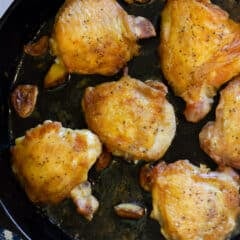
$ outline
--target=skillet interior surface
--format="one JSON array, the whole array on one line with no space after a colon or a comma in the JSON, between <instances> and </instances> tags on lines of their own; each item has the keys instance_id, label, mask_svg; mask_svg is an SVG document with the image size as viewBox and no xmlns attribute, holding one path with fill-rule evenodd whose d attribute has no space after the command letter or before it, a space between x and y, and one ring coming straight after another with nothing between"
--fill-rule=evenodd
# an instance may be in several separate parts
<instances>
[{"instance_id":1,"label":"skillet interior surface","mask_svg":"<svg viewBox=\"0 0 240 240\"><path fill-rule=\"evenodd\" d=\"M113 239L118 240L156 240L164 239L159 230L159 224L148 217L151 211L151 196L140 188L138 181L139 169L143 163L134 165L115 157L112 165L98 174L92 169L89 174L89 178L93 185L94 194L100 202L100 208L92 222L88 222L78 215L74 205L69 199L55 206L33 206L29 201L12 174L10 166L9 147L13 142L15 138L24 135L25 131L48 119L61 121L64 127L76 129L86 128L80 103L84 89L88 86L93 86L102 82L117 80L122 76L122 72L113 77L89 76L71 74L67 83L52 90L44 90L43 85L43 79L53 60L52 56L36 57L27 56L23 52L23 45L37 39L43 35L50 35L53 24L54 17L62 3L61 0L50 1L44 0L18 0L5 15L0 24L0 43L1 47L0 68L0 98L1 102L0 137L1 150L0 165L0 196L3 203L11 215L27 235L33 239L73 239L90 240L94 239L103 240ZM179 159L188 159L193 163L197 165L204 163L213 169L216 167L212 160L200 150L198 139L198 134L205 123L210 120L214 119L214 113L218 97L215 98L215 104L212 110L204 120L196 124L186 122L182 114L184 104L182 100L176 97L169 88L168 99L174 106L178 122L177 133L172 144L163 159L169 163ZM128 63L130 76L143 80L152 79L162 81L167 84L161 72L156 50L159 43L159 27L160 13L166 1L160 0L154 0L147 4L139 5L128 5L120 0L120 4L131 14L143 16L151 20L157 31L157 38L140 41L141 49L141 54ZM36 107L30 118L22 119L18 117L8 102L10 92L17 84L37 84L39 88L39 94ZM148 211L147 215L138 221L132 220L120 219L114 215L113 206L121 202L136 202L146 207ZM228 11L233 19L240 21L240 2L228 0L222 1L218 0L214 2Z\"/></svg>"}]
</instances>

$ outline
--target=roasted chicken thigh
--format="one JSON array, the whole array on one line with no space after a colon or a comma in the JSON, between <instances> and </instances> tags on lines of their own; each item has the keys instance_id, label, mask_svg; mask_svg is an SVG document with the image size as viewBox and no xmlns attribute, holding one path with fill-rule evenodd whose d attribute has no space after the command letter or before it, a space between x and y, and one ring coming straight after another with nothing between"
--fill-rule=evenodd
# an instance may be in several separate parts
<instances>
[{"instance_id":1,"label":"roasted chicken thigh","mask_svg":"<svg viewBox=\"0 0 240 240\"><path fill-rule=\"evenodd\" d=\"M137 39L150 37L156 35L154 28L150 21L142 17L129 16L115 0L67 0L63 5L57 14L52 36L51 43L53 54L57 56L60 63L64 65L66 71L83 74L93 74L112 75L116 73L134 56L138 54L139 47L137 43Z\"/></svg>"},{"instance_id":2,"label":"roasted chicken thigh","mask_svg":"<svg viewBox=\"0 0 240 240\"><path fill-rule=\"evenodd\" d=\"M221 92L220 97L220 101L217 107L216 112L216 120L209 122L205 125L200 133L199 137L201 146L204 151L214 160L220 165L227 165L236 168L240 169L240 127L239 123L240 115L240 78L236 78L236 79L229 83Z\"/></svg>"},{"instance_id":3,"label":"roasted chicken thigh","mask_svg":"<svg viewBox=\"0 0 240 240\"><path fill-rule=\"evenodd\" d=\"M197 167L191 164L186 160L181 160L167 165L164 161L153 168L151 174L148 171L148 177L151 181L151 185L143 188L150 188L152 193L153 210L150 216L160 222L162 234L169 240L222 240L229 239L238 226L237 222L240 212L239 183L238 175L230 168L225 168L221 170L213 172L204 166ZM146 182L145 184L150 184Z\"/></svg>"},{"instance_id":4,"label":"roasted chicken thigh","mask_svg":"<svg viewBox=\"0 0 240 240\"><path fill-rule=\"evenodd\" d=\"M124 76L119 81L103 83L95 87L88 87L85 92L82 102L83 109L85 113L85 117L89 128L98 135L100 139L110 152L118 156L122 156L128 160L140 160L153 161L161 158L170 145L175 134L176 126L175 114L172 106L166 99L167 90L164 84L156 81L148 81L144 83L128 76Z\"/></svg>"},{"instance_id":5,"label":"roasted chicken thigh","mask_svg":"<svg viewBox=\"0 0 240 240\"><path fill-rule=\"evenodd\" d=\"M73 130L62 127L61 123L57 122L45 121L43 124L31 129L27 131L25 136L20 138L16 139L16 145L12 147L12 167L14 172L24 188L31 201L38 203L57 203L70 196L71 191L81 183L86 181L88 176L88 171L94 163L101 152L101 144L97 136L88 130Z\"/></svg>"},{"instance_id":6,"label":"roasted chicken thigh","mask_svg":"<svg viewBox=\"0 0 240 240\"><path fill-rule=\"evenodd\" d=\"M219 7L213 4L208 0L168 0L162 13L161 28L161 37L159 51L161 62L161 68L166 78L174 90L176 95L182 97L186 103L185 116L188 121L196 122L203 118L210 110L216 90L224 83L228 81L240 72L240 24L235 22L229 18L228 13L224 11Z\"/></svg>"}]
</instances>

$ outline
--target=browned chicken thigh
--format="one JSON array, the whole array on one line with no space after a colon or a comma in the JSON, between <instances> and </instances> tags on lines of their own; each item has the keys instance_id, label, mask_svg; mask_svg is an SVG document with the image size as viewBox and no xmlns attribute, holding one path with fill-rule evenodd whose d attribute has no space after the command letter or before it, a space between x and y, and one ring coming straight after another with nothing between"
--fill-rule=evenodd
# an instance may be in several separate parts
<instances>
[{"instance_id":1,"label":"browned chicken thigh","mask_svg":"<svg viewBox=\"0 0 240 240\"><path fill-rule=\"evenodd\" d=\"M164 161L153 168L148 174L148 182L144 182L144 178L140 179L145 189L149 188L152 193L153 211L152 209L151 217L158 221L161 226L161 231L167 240L221 240L230 239L231 235L235 231L239 231L237 222L240 212L239 179L238 175L230 168L225 168L221 170L212 172L204 166L197 167L191 164L186 160L181 160L167 165ZM150 179L151 184L148 183Z\"/></svg>"},{"instance_id":2,"label":"browned chicken thigh","mask_svg":"<svg viewBox=\"0 0 240 240\"><path fill-rule=\"evenodd\" d=\"M57 203L66 198L71 196L71 191L80 184L87 180L89 170L94 163L101 152L101 144L97 136L88 130L73 130L62 127L61 123L57 122L45 121L43 124L31 129L26 132L26 135L20 138L16 139L16 145L12 147L12 167L14 172L24 188L30 200L36 203Z\"/></svg>"},{"instance_id":3,"label":"browned chicken thigh","mask_svg":"<svg viewBox=\"0 0 240 240\"><path fill-rule=\"evenodd\" d=\"M227 165L236 168L240 169L240 127L239 123L240 117L240 78L237 78L231 82L221 91L220 100L216 110L216 120L213 122L208 122L201 131L199 136L200 144L202 148L211 158L215 160L217 164L222 165Z\"/></svg>"},{"instance_id":4,"label":"browned chicken thigh","mask_svg":"<svg viewBox=\"0 0 240 240\"><path fill-rule=\"evenodd\" d=\"M150 37L156 35L154 28L150 21L142 17L129 16L115 0L67 0L63 5L57 14L52 36L51 44L54 55L56 55L61 64L67 69L65 71L83 74L93 74L112 75L116 73L134 56L138 54L139 47L137 43L138 39Z\"/></svg>"},{"instance_id":5,"label":"browned chicken thigh","mask_svg":"<svg viewBox=\"0 0 240 240\"><path fill-rule=\"evenodd\" d=\"M118 156L122 156L128 160L140 160L153 161L162 157L170 145L175 134L176 126L175 114L172 105L166 100L167 89L162 83L155 81L148 81L144 83L128 76L124 76L119 81L103 83L95 87L88 87L85 92L82 102L86 120L89 128L98 135L100 139L106 146L109 151Z\"/></svg>"},{"instance_id":6,"label":"browned chicken thigh","mask_svg":"<svg viewBox=\"0 0 240 240\"><path fill-rule=\"evenodd\" d=\"M213 4L208 0L168 0L162 13L161 28L161 40L159 50L162 70L166 78L174 90L176 95L182 97L186 103L185 116L188 121L196 122L203 118L210 110L216 90L224 83L228 81L240 72L240 24L235 22L229 18L228 13L224 11L219 7Z\"/></svg>"}]
</instances>

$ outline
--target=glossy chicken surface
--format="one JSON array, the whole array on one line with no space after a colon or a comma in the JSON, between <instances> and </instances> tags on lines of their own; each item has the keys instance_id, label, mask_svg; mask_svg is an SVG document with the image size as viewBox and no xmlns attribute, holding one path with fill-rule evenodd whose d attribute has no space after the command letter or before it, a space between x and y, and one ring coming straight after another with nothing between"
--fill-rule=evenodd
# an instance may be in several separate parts
<instances>
[{"instance_id":1,"label":"glossy chicken surface","mask_svg":"<svg viewBox=\"0 0 240 240\"><path fill-rule=\"evenodd\" d=\"M124 76L119 81L103 83L95 87L88 87L85 92L82 102L83 109L85 113L85 117L89 128L98 135L100 139L109 151L118 156L122 156L128 160L140 160L153 161L162 157L170 145L175 134L176 126L175 114L172 106L166 99L167 90L164 84L156 81L148 81L144 83L128 76Z\"/></svg>"},{"instance_id":2,"label":"glossy chicken surface","mask_svg":"<svg viewBox=\"0 0 240 240\"><path fill-rule=\"evenodd\" d=\"M138 54L139 47L137 43L137 39L150 37L156 35L154 28L150 21L142 17L135 17L127 14L119 4L114 0L66 0L57 15L53 31L51 44L53 52L64 65L68 72L84 74L93 74L112 75L116 73L134 56Z\"/></svg>"},{"instance_id":3,"label":"glossy chicken surface","mask_svg":"<svg viewBox=\"0 0 240 240\"><path fill-rule=\"evenodd\" d=\"M16 139L16 145L12 147L12 167L14 172L24 188L31 201L38 203L57 203L67 197L70 197L71 190L81 183L87 180L88 171L94 163L101 152L101 144L98 139L99 138L88 130L73 130L62 127L61 123L57 122L45 121L43 124L29 130L26 133L23 137Z\"/></svg>"},{"instance_id":4,"label":"glossy chicken surface","mask_svg":"<svg viewBox=\"0 0 240 240\"><path fill-rule=\"evenodd\" d=\"M202 119L210 110L216 90L224 83L228 81L240 72L240 24L235 22L229 18L228 13L224 11L219 7L213 4L208 0L168 0L162 13L161 28L161 39L159 51L161 62L161 67L166 78L173 88L176 95L182 97L186 103L185 116L188 121L196 122Z\"/></svg>"},{"instance_id":5,"label":"glossy chicken surface","mask_svg":"<svg viewBox=\"0 0 240 240\"><path fill-rule=\"evenodd\" d=\"M180 160L174 163L168 164L163 162L154 167L152 174L152 183L151 187L153 206L151 217L158 221L161 226L161 231L167 240L221 240L229 239L231 235L237 229L237 219L240 213L239 182L238 175L230 168L224 168L218 171L212 171L204 166L197 167L193 165L187 160Z\"/></svg>"},{"instance_id":6,"label":"glossy chicken surface","mask_svg":"<svg viewBox=\"0 0 240 240\"><path fill-rule=\"evenodd\" d=\"M201 147L217 164L222 165L226 165L231 166L235 168L240 169L240 127L239 123L240 109L240 78L237 78L231 82L221 91L220 96L220 101L217 107L216 112L216 120L207 123L203 128L199 135L200 143Z\"/></svg>"}]
</instances>

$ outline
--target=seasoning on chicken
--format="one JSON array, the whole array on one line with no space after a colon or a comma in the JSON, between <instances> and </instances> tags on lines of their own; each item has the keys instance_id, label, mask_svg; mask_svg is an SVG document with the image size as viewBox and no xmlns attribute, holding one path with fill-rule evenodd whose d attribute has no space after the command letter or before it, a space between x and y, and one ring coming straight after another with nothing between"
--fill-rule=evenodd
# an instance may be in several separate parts
<instances>
[{"instance_id":1,"label":"seasoning on chicken","mask_svg":"<svg viewBox=\"0 0 240 240\"><path fill-rule=\"evenodd\" d=\"M17 177L24 188L31 201L35 203L57 203L66 198L70 197L71 191L81 183L87 180L89 170L95 162L101 151L101 144L97 136L92 133L88 130L73 130L62 127L60 122L45 121L43 124L31 129L26 132L26 135L20 138L16 139L16 145L12 147L12 168Z\"/></svg>"},{"instance_id":2,"label":"seasoning on chicken","mask_svg":"<svg viewBox=\"0 0 240 240\"><path fill-rule=\"evenodd\" d=\"M202 119L210 110L216 90L224 83L228 81L233 77L240 73L240 24L230 19L228 13L224 11L218 6L213 4L208 0L168 0L162 13L161 28L161 37L159 51L161 63L161 68L166 78L173 89L176 95L182 97L186 103L185 116L188 121L196 122Z\"/></svg>"},{"instance_id":3,"label":"seasoning on chicken","mask_svg":"<svg viewBox=\"0 0 240 240\"><path fill-rule=\"evenodd\" d=\"M151 37L156 35L155 30L150 21L142 17L137 17L127 14L119 4L114 0L67 0L63 5L57 14L53 31L51 42L52 50L53 54L57 56L68 72L84 74L90 74L113 75L119 71L133 57L138 54L139 50L138 39Z\"/></svg>"},{"instance_id":4,"label":"seasoning on chicken","mask_svg":"<svg viewBox=\"0 0 240 240\"><path fill-rule=\"evenodd\" d=\"M216 120L207 123L203 128L199 135L200 143L201 147L217 164L230 166L235 168L240 169L240 127L239 123L240 109L240 78L236 78L236 79L229 83L221 92L220 97L220 101L217 107L216 112Z\"/></svg>"},{"instance_id":5,"label":"seasoning on chicken","mask_svg":"<svg viewBox=\"0 0 240 240\"><path fill-rule=\"evenodd\" d=\"M105 145L108 151L112 152L115 156L121 156L128 160L139 160L154 161L159 159L164 155L172 141L175 134L176 126L176 122L174 110L171 104L166 99L167 90L165 85L156 81L148 81L145 83L127 76L123 76L119 81L103 83L95 87L88 87L85 92L82 102L83 109L85 113L85 118L89 128L98 135L100 139Z\"/></svg>"},{"instance_id":6,"label":"seasoning on chicken","mask_svg":"<svg viewBox=\"0 0 240 240\"><path fill-rule=\"evenodd\" d=\"M239 182L238 174L234 172L231 168L224 168L218 171L211 171L205 166L197 167L191 164L186 160L181 160L167 165L164 161L153 168L152 173L152 179L151 188L153 207L151 217L159 222L161 226L161 231L167 240L196 240L201 239L222 240L229 239L232 234L236 233L238 225L237 223L240 213ZM145 182L140 179L140 181Z\"/></svg>"}]
</instances>

